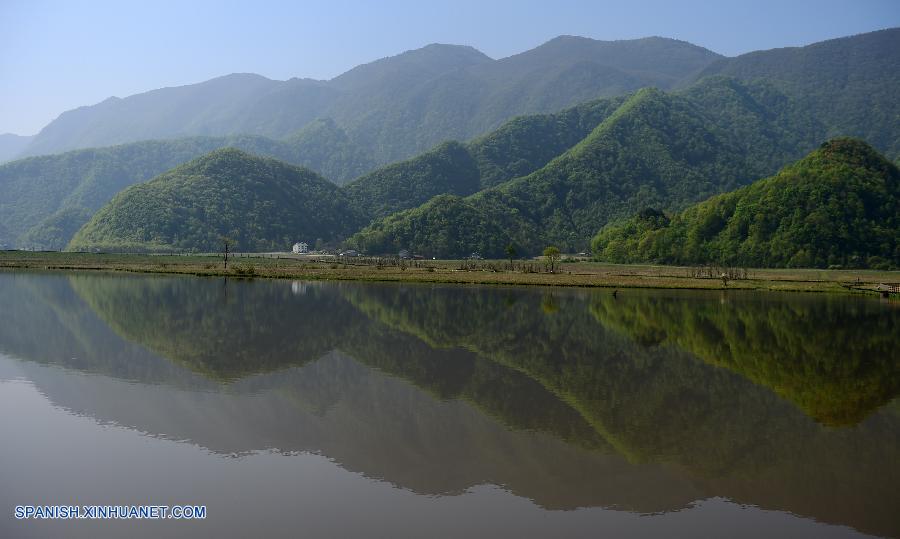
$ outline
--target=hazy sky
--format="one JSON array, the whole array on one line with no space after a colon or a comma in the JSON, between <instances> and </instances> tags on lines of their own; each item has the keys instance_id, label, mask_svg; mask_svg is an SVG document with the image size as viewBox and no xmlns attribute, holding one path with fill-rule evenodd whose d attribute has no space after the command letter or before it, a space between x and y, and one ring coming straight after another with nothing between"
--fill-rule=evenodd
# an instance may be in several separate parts
<instances>
[{"instance_id":1,"label":"hazy sky","mask_svg":"<svg viewBox=\"0 0 900 539\"><path fill-rule=\"evenodd\" d=\"M0 0L0 133L34 134L64 110L96 103L112 95L121 97L155 88L193 83L233 72L255 72L277 80L298 77L330 78L356 65L435 42L472 45L495 59L527 50L563 33L600 39L623 39L657 35L685 40L729 56L760 49L797 45L900 25L900 0L826 0L590 1L557 0L529 1L456 0L448 3L426 0L315 1L139 0Z\"/></svg>"}]
</instances>

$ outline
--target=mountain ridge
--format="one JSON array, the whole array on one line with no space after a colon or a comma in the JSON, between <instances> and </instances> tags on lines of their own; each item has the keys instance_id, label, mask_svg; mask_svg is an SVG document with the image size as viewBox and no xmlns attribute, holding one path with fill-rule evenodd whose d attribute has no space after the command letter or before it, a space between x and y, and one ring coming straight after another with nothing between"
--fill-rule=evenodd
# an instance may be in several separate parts
<instances>
[{"instance_id":1,"label":"mountain ridge","mask_svg":"<svg viewBox=\"0 0 900 539\"><path fill-rule=\"evenodd\" d=\"M257 157L233 148L217 150L179 166L145 183L132 186L118 194L75 234L67 248L74 250L113 250L167 252L183 249L217 251L223 241L229 241L233 250L275 250L294 241L297 236L331 241L359 227L361 220L350 207L337 186L307 169L292 166L273 159Z\"/></svg>"},{"instance_id":2,"label":"mountain ridge","mask_svg":"<svg viewBox=\"0 0 900 539\"><path fill-rule=\"evenodd\" d=\"M275 138L286 136L319 117L330 117L381 165L411 156L449 138L466 139L480 134L519 113L551 112L587 99L620 93L623 88L633 90L647 83L670 87L676 75L692 73L719 55L698 47L673 40L659 42L657 49L670 47L686 49L665 63L651 57L660 50L642 51L647 45L642 40L602 41L585 38L574 59L567 48L556 52L540 47L496 61L469 46L434 44L363 64L327 81L293 78L282 82L251 74L231 74L190 85L158 89L67 111L40 131L21 155L25 156L52 153L70 149L118 144L144 139L199 135L255 134ZM605 91L603 77L591 75L579 83L576 73L589 73L599 67L617 65L606 69L623 69L623 63L635 62L657 67L664 75L647 74L612 82ZM555 81L560 75L559 69L572 71L568 87L557 100L492 104L492 100L506 101L514 93L546 95L550 86L560 93ZM442 84L428 85L444 76L458 82L459 75L479 91L458 93L453 105ZM413 136L397 137L399 127L390 122L402 118ZM598 60L591 55L606 49L615 49ZM460 112L479 108L478 119ZM196 103L197 111L184 110L189 103ZM494 68L501 70L498 76L490 74ZM551 43L551 50L563 42ZM423 105L426 109L410 113Z\"/></svg>"},{"instance_id":3,"label":"mountain ridge","mask_svg":"<svg viewBox=\"0 0 900 539\"><path fill-rule=\"evenodd\" d=\"M679 209L718 192L729 191L773 172L814 145L819 130L787 132L784 125L810 123L801 115L779 116L791 111L790 102L767 85L749 85L718 77L679 94L667 94L655 89L643 89L632 95L578 143L533 172L463 198L443 195L419 207L378 219L348 240L350 244L369 252L395 252L403 248L441 257L460 257L476 251L485 256L502 257L507 244L513 243L524 254L537 254L550 243L572 253L588 249L589 239L602 224L625 216L655 201L668 209Z\"/></svg>"},{"instance_id":4,"label":"mountain ridge","mask_svg":"<svg viewBox=\"0 0 900 539\"><path fill-rule=\"evenodd\" d=\"M602 228L591 243L598 259L618 263L651 262L670 264L721 264L757 267L873 267L884 270L900 267L900 170L866 143L857 139L841 138L828 141L799 161L785 167L778 173L731 192L707 199L671 216L649 208L631 219Z\"/></svg>"}]
</instances>

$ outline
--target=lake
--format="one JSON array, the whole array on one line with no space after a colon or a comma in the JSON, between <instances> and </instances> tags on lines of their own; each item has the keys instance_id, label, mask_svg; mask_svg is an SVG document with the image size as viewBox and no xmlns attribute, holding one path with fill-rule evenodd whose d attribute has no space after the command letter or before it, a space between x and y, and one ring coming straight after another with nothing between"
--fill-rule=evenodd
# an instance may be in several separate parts
<instances>
[{"instance_id":1,"label":"lake","mask_svg":"<svg viewBox=\"0 0 900 539\"><path fill-rule=\"evenodd\" d=\"M78 273L0 272L0 537L144 537L817 537L900 536L900 303L867 297L741 292L598 290L279 281ZM205 520L15 520L15 505L190 504L207 506Z\"/></svg>"}]
</instances>

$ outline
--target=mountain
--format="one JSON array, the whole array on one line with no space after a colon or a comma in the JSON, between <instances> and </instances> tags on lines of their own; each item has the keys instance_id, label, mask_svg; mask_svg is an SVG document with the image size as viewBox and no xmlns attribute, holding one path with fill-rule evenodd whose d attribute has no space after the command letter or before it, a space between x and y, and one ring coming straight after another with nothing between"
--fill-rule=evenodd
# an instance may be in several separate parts
<instances>
[{"instance_id":1,"label":"mountain","mask_svg":"<svg viewBox=\"0 0 900 539\"><path fill-rule=\"evenodd\" d=\"M315 111L329 102L332 93L316 81L294 79L276 82L254 74L232 74L197 84L156 90L123 98L111 97L100 103L65 112L39 132L23 155L51 154L73 149L106 146L150 139L180 138L193 135L252 134L270 136L285 136L315 118Z\"/></svg>"},{"instance_id":2,"label":"mountain","mask_svg":"<svg viewBox=\"0 0 900 539\"><path fill-rule=\"evenodd\" d=\"M513 116L557 111L595 98L615 96L647 86L669 89L720 57L705 49L681 41L659 38L618 41L604 41L564 36L523 53L495 61L480 61L464 68L449 70L440 75L394 85L382 95L370 91L353 99L344 99L328 113L364 148L375 148L377 159L384 163L396 161L426 150L447 139L465 140L489 131Z\"/></svg>"},{"instance_id":3,"label":"mountain","mask_svg":"<svg viewBox=\"0 0 900 539\"><path fill-rule=\"evenodd\" d=\"M172 168L219 148L232 147L263 156L276 158L292 164L308 168L336 181L360 174L371 167L371 162L353 151L352 146L340 146L347 137L330 121L314 121L300 132L282 141L257 136L197 137L160 141L144 141L116 146L72 151L61 154L27 158L0 165L0 245L53 250L62 249L91 215L124 188L150 179Z\"/></svg>"},{"instance_id":4,"label":"mountain","mask_svg":"<svg viewBox=\"0 0 900 539\"><path fill-rule=\"evenodd\" d=\"M288 161L294 161L289 149L281 143L260 137L196 137L171 141L147 141L106 148L79 150L56 155L27 158L0 165L0 244L18 247L45 249L62 249L91 215L124 188L147 180L176 166L223 146L233 146L259 154L277 156Z\"/></svg>"},{"instance_id":5,"label":"mountain","mask_svg":"<svg viewBox=\"0 0 900 539\"><path fill-rule=\"evenodd\" d=\"M317 120L282 142L257 136L195 137L165 141L146 141L98 149L77 150L56 155L27 158L0 166L0 245L44 249L63 249L78 229L89 220L90 216L124 188L145 181L174 167L216 149L233 147L261 156L273 157L326 175L330 173L343 175L338 169L357 172L370 165L347 142L346 134L330 120ZM358 210L371 219L421 204L436 194L451 192L468 194L537 169L584 137L597 123L610 114L621 98L586 103L556 114L524 116L511 120L496 130L464 145L449 143L451 147L465 147L451 155L477 166L477 180L468 189L454 191L449 184L458 181L458 162L440 159L444 151L439 147L406 162L388 166L366 175L347 188L347 193ZM443 174L454 179L441 180ZM415 190L419 196L409 196Z\"/></svg>"},{"instance_id":6,"label":"mountain","mask_svg":"<svg viewBox=\"0 0 900 539\"><path fill-rule=\"evenodd\" d=\"M885 269L900 267L900 170L863 141L842 138L829 141L800 161L767 178L733 192L717 196L692 206L670 218L658 211L648 210L626 222L607 226L593 239L593 249L599 259L616 262L655 262L679 264L725 263L759 267L870 267Z\"/></svg>"},{"instance_id":7,"label":"mountain","mask_svg":"<svg viewBox=\"0 0 900 539\"><path fill-rule=\"evenodd\" d=\"M250 251L283 250L299 239L332 241L358 227L362 220L350 207L338 187L312 172L271 159L258 157L230 148L215 151L178 167L147 182L124 190L92 217L74 237L67 247L72 250L161 251L184 250L218 251L223 238L230 238L232 249Z\"/></svg>"},{"instance_id":8,"label":"mountain","mask_svg":"<svg viewBox=\"0 0 900 539\"><path fill-rule=\"evenodd\" d=\"M650 85L668 89L720 58L717 54L685 42L660 38L608 42L562 36L532 50L505 59L493 60L471 47L435 44L357 67L329 81L295 79L276 81L254 74L234 74L191 85L156 90L123 98L110 98L98 104L65 112L43 129L28 146L24 155L36 155L150 139L249 134L278 138L290 136L318 118L331 118L347 135L355 150L380 165L410 157L448 139L467 139L494 128L515 115L558 110L597 97L616 95Z\"/></svg>"},{"instance_id":9,"label":"mountain","mask_svg":"<svg viewBox=\"0 0 900 539\"><path fill-rule=\"evenodd\" d=\"M474 251L490 256L502 256L506 244L513 243L524 253L537 253L551 242L569 251L586 249L594 231L611 220L624 217L649 204L678 209L716 193L730 190L774 171L812 146L822 128L793 107L790 100L766 84L743 84L722 77L708 78L681 94L667 94L647 88L631 96L575 146L532 173L463 198L450 195L438 196L420 207L392 215L374 223L351 238L350 243L368 252L394 252L402 247L441 257L459 257Z\"/></svg>"},{"instance_id":10,"label":"mountain","mask_svg":"<svg viewBox=\"0 0 900 539\"><path fill-rule=\"evenodd\" d=\"M512 242L524 253L538 253L550 242L568 250L585 250L599 227L650 206L673 213L717 193L729 191L775 172L834 135L874 134L876 148L897 159L891 149L900 137L900 123L890 120L899 103L890 90L896 85L898 49L892 46L900 30L888 30L803 47L700 62L701 49L658 38L615 43L563 36L520 55L493 61L471 48L435 45L362 66L317 87L334 87L369 104L364 111L346 100L333 115L314 119L278 140L255 136L178 139L149 158L140 155L140 146L93 150L97 160L58 156L21 160L0 167L0 244L59 249L83 220L119 190L218 147L231 146L307 167L338 180L363 175L346 186L345 195L364 222L376 221L349 242L369 252L395 252L402 247L440 256L463 256L475 250L496 257ZM533 96L566 96L583 86L559 82L566 65L578 70L589 64L637 75L653 71L665 85L684 87L671 93L650 89L623 96L591 100L561 112L516 117L487 134L465 142L440 143L410 159L367 172L382 160L363 148L373 145L390 154L389 146L410 135L423 145L422 127L430 124L442 139L451 138L456 120L500 117L524 107L551 108L561 106ZM558 81L566 91L541 90L534 79ZM471 102L469 91L487 108L444 109ZM704 64L681 79L676 76L690 62ZM238 84L261 84L256 77L237 77ZM383 114L386 110L402 111L404 120ZM380 92L392 94L378 103L370 102ZM835 112L831 103L857 107ZM875 107L858 106L869 95ZM191 86L176 90L189 96Z\"/></svg>"},{"instance_id":11,"label":"mountain","mask_svg":"<svg viewBox=\"0 0 900 539\"><path fill-rule=\"evenodd\" d=\"M381 218L398 211L415 207L440 194L468 195L535 171L580 141L598 124L616 110L625 98L609 98L592 101L554 114L521 116L507 122L497 129L465 144L453 141L444 143L414 158L378 169L346 185L344 190L357 208L370 219Z\"/></svg>"},{"instance_id":12,"label":"mountain","mask_svg":"<svg viewBox=\"0 0 900 539\"><path fill-rule=\"evenodd\" d=\"M747 81L764 79L795 99L797 106L815 114L820 121L829 127L825 137L850 136L862 138L890 156L900 155L900 100L895 89L900 87L900 27L831 40L802 47L786 48L748 53L734 58L721 58L704 69L698 76L721 75Z\"/></svg>"},{"instance_id":13,"label":"mountain","mask_svg":"<svg viewBox=\"0 0 900 539\"><path fill-rule=\"evenodd\" d=\"M379 165L374 158L352 141L345 132L330 118L313 120L298 131L282 140L285 147L293 157L291 162L312 169L337 184L341 185L374 169Z\"/></svg>"},{"instance_id":14,"label":"mountain","mask_svg":"<svg viewBox=\"0 0 900 539\"><path fill-rule=\"evenodd\" d=\"M31 141L33 137L29 136L22 136L6 133L8 134L0 134L0 163L2 163L13 159L25 149Z\"/></svg>"}]
</instances>

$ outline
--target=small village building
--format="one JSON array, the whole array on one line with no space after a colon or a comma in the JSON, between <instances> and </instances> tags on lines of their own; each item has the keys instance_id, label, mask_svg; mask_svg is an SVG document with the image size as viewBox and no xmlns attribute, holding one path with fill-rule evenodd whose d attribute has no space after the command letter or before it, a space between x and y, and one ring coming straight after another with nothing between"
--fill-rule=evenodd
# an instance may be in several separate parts
<instances>
[{"instance_id":1,"label":"small village building","mask_svg":"<svg viewBox=\"0 0 900 539\"><path fill-rule=\"evenodd\" d=\"M298 242L293 245L292 250L293 254L304 254L309 253L308 244L304 242Z\"/></svg>"},{"instance_id":2,"label":"small village building","mask_svg":"<svg viewBox=\"0 0 900 539\"><path fill-rule=\"evenodd\" d=\"M403 249L399 251L398 256L401 259L410 259L411 257L410 253L407 249Z\"/></svg>"}]
</instances>

